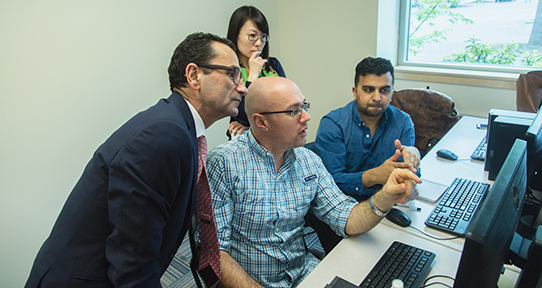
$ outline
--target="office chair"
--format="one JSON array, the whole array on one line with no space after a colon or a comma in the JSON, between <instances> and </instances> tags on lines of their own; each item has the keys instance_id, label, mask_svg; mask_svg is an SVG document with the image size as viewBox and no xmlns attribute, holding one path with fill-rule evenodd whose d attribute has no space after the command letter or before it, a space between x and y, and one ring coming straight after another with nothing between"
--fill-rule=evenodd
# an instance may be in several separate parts
<instances>
[{"instance_id":1,"label":"office chair","mask_svg":"<svg viewBox=\"0 0 542 288\"><path fill-rule=\"evenodd\" d=\"M525 74L520 74L516 82L516 101L517 111L530 112L536 113L540 107L542 98L542 71L531 71Z\"/></svg>"},{"instance_id":2,"label":"office chair","mask_svg":"<svg viewBox=\"0 0 542 288\"><path fill-rule=\"evenodd\" d=\"M339 243L342 238L335 233L327 224L320 220L310 212L305 217L305 240L308 251L314 254L317 258L322 259ZM317 154L320 154L316 148L315 142L309 142L304 145L304 147L311 150ZM317 245L308 245L315 242L314 239L315 237L318 241Z\"/></svg>"},{"instance_id":3,"label":"office chair","mask_svg":"<svg viewBox=\"0 0 542 288\"><path fill-rule=\"evenodd\" d=\"M317 153L316 149L315 142L308 142L303 146L308 149L309 149L314 152Z\"/></svg>"},{"instance_id":4,"label":"office chair","mask_svg":"<svg viewBox=\"0 0 542 288\"><path fill-rule=\"evenodd\" d=\"M325 257L326 254L322 245L321 240L314 229L309 223L309 219L316 218L309 213L310 215L305 216L304 234L305 246L307 251L308 251L321 260ZM305 149L306 148L316 153L317 153L315 143L313 142L309 142L304 145Z\"/></svg>"},{"instance_id":5,"label":"office chair","mask_svg":"<svg viewBox=\"0 0 542 288\"><path fill-rule=\"evenodd\" d=\"M415 127L415 147L419 150L422 157L437 143L460 118L459 114L451 97L439 92L427 89L402 89L394 92L390 104L410 115Z\"/></svg>"}]
</instances>

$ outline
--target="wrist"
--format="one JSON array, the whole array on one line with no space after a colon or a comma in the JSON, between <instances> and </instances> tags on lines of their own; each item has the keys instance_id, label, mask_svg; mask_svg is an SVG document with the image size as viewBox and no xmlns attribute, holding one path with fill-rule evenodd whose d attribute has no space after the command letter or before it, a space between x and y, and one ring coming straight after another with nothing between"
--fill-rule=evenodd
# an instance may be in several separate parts
<instances>
[{"instance_id":1,"label":"wrist","mask_svg":"<svg viewBox=\"0 0 542 288\"><path fill-rule=\"evenodd\" d=\"M378 167L376 167L365 171L362 175L362 179L363 183L366 188L372 187L377 184L384 184L379 182L376 177L380 174L379 173Z\"/></svg>"},{"instance_id":2,"label":"wrist","mask_svg":"<svg viewBox=\"0 0 542 288\"><path fill-rule=\"evenodd\" d=\"M374 197L379 193L372 195L369 202L370 206L371 209L373 213L380 217L384 217L388 214L391 209L391 207L382 207L385 205L381 205L380 201L378 201L377 197Z\"/></svg>"}]
</instances>

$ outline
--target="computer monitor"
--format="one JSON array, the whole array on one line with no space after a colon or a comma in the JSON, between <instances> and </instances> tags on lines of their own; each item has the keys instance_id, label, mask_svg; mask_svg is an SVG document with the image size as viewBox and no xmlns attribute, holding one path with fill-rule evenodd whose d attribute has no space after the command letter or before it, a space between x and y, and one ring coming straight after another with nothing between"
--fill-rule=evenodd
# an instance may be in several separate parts
<instances>
[{"instance_id":1,"label":"computer monitor","mask_svg":"<svg viewBox=\"0 0 542 288\"><path fill-rule=\"evenodd\" d=\"M530 124L532 123L525 124L525 122L514 123L513 132L507 129L506 123L514 120L519 121L522 119L527 120L533 120L536 114L535 113L523 112L511 110L491 109L488 115L488 125L486 135L487 146L486 147L486 156L484 166L484 171L490 171L490 168L496 172L491 174L493 177L489 180L494 180L499 170L502 165L507 154L515 139L519 136L521 139ZM502 125L494 125L496 118L501 118ZM500 159L493 161L493 157L497 157ZM521 125L525 126L522 131ZM503 139L506 140L504 144Z\"/></svg>"},{"instance_id":2,"label":"computer monitor","mask_svg":"<svg viewBox=\"0 0 542 288\"><path fill-rule=\"evenodd\" d=\"M516 283L516 288L542 288L542 261L539 260L542 259L542 226L538 226L535 235L532 240L529 246L526 257L526 261L521 268L522 268L519 278Z\"/></svg>"},{"instance_id":3,"label":"computer monitor","mask_svg":"<svg viewBox=\"0 0 542 288\"><path fill-rule=\"evenodd\" d=\"M490 158L490 163L488 171L488 180L495 180L514 142L517 138L524 139L526 132L533 121L533 119L503 116L499 116L492 122L492 129L490 133L490 139L487 144L487 148L486 159ZM533 112L532 117L536 116Z\"/></svg>"},{"instance_id":4,"label":"computer monitor","mask_svg":"<svg viewBox=\"0 0 542 288\"><path fill-rule=\"evenodd\" d=\"M527 142L528 150L528 158L527 162L528 168L527 176L528 180L528 186L532 189L542 191L542 110L538 110L536 116L527 130L524 138Z\"/></svg>"},{"instance_id":5,"label":"computer monitor","mask_svg":"<svg viewBox=\"0 0 542 288\"><path fill-rule=\"evenodd\" d=\"M542 110L539 109L537 114L529 128L527 130L524 138L527 142L528 149L527 172L528 186L531 190L540 191L542 192ZM528 222L526 224L531 226L533 230L540 225L542 225L542 202L539 202L537 206L526 205L522 222Z\"/></svg>"},{"instance_id":6,"label":"computer monitor","mask_svg":"<svg viewBox=\"0 0 542 288\"><path fill-rule=\"evenodd\" d=\"M496 287L504 264L508 259L508 252L522 209L527 182L526 172L527 168L527 142L518 138L514 143L494 183L488 192L473 220L467 232L464 247L455 280L454 287Z\"/></svg>"}]
</instances>

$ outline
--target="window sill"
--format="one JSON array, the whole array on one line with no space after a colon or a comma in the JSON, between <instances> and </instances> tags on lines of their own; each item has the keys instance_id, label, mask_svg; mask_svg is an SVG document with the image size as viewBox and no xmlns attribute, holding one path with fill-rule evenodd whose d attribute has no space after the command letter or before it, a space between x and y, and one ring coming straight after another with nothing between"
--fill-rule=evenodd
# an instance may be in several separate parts
<instances>
[{"instance_id":1,"label":"window sill","mask_svg":"<svg viewBox=\"0 0 542 288\"><path fill-rule=\"evenodd\" d=\"M395 66L395 79L403 80L422 81L453 84L476 86L509 89L516 90L516 81L519 75L518 73L513 73L493 72L483 71L463 70L440 68L434 68L414 66Z\"/></svg>"}]
</instances>

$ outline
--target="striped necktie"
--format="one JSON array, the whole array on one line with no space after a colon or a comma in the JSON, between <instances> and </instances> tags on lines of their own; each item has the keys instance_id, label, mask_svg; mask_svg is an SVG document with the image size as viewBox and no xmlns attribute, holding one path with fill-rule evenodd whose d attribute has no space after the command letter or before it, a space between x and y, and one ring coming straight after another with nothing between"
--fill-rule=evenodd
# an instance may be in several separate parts
<instances>
[{"instance_id":1,"label":"striped necktie","mask_svg":"<svg viewBox=\"0 0 542 288\"><path fill-rule=\"evenodd\" d=\"M198 227L201 249L198 270L201 277L204 281L207 287L213 287L217 284L221 277L220 256L218 239L213 214L211 193L205 168L205 163L207 152L207 143L204 135L198 137L198 166L197 195L197 213Z\"/></svg>"}]
</instances>

